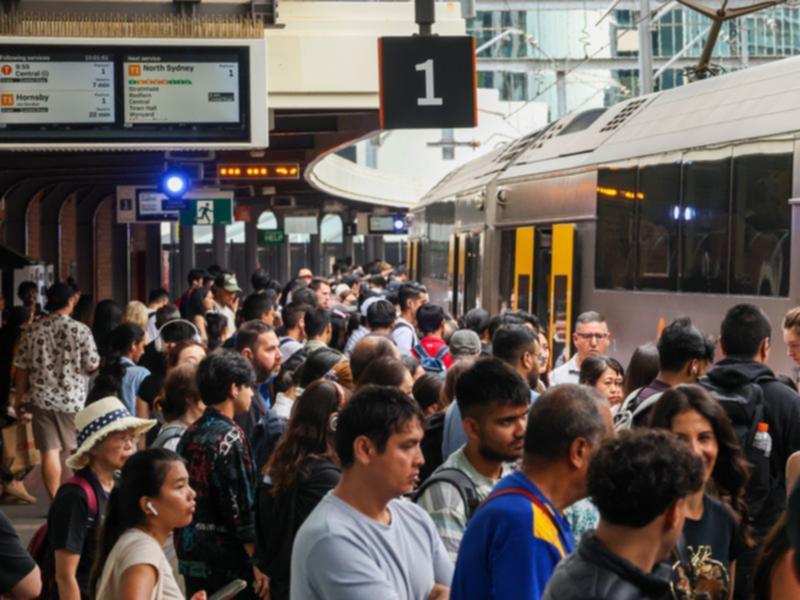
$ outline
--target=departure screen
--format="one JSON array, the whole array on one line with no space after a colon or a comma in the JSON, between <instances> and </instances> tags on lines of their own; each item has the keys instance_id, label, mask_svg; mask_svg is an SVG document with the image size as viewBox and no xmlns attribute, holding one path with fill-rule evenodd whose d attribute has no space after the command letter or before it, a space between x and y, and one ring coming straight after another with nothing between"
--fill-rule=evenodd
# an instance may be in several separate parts
<instances>
[{"instance_id":1,"label":"departure screen","mask_svg":"<svg viewBox=\"0 0 800 600\"><path fill-rule=\"evenodd\" d=\"M251 48L247 45L182 45L152 44L70 46L0 43L0 144L94 143L123 145L127 144L248 143L253 139L250 80ZM266 106L266 86L257 93L265 100L256 104Z\"/></svg>"},{"instance_id":2,"label":"departure screen","mask_svg":"<svg viewBox=\"0 0 800 600\"><path fill-rule=\"evenodd\" d=\"M112 56L107 54L65 53L52 54L48 53L24 54L3 53L0 49L0 126L13 124L44 125L50 124L111 123L115 122L114 65Z\"/></svg>"},{"instance_id":3,"label":"departure screen","mask_svg":"<svg viewBox=\"0 0 800 600\"><path fill-rule=\"evenodd\" d=\"M240 64L237 55L219 56L207 56L201 61L178 60L172 55L126 55L123 67L125 75L125 125L184 123L238 123L240 119Z\"/></svg>"}]
</instances>

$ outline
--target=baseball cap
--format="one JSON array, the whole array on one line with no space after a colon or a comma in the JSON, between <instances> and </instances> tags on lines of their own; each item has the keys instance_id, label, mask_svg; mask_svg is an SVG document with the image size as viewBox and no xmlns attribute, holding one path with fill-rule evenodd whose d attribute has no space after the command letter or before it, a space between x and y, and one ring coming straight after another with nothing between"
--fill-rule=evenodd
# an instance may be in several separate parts
<instances>
[{"instance_id":1,"label":"baseball cap","mask_svg":"<svg viewBox=\"0 0 800 600\"><path fill-rule=\"evenodd\" d=\"M225 291L234 293L242 291L238 284L235 273L222 273L215 280L215 286L224 289Z\"/></svg>"},{"instance_id":2,"label":"baseball cap","mask_svg":"<svg viewBox=\"0 0 800 600\"><path fill-rule=\"evenodd\" d=\"M47 301L45 308L45 310L50 311L58 310L64 308L75 293L72 287L65 283L61 282L57 282L47 289L46 295Z\"/></svg>"},{"instance_id":3,"label":"baseball cap","mask_svg":"<svg viewBox=\"0 0 800 600\"><path fill-rule=\"evenodd\" d=\"M481 343L480 338L474 331L467 329L463 329L455 331L450 339L449 344L450 353L453 357L474 356L480 354L481 350Z\"/></svg>"}]
</instances>

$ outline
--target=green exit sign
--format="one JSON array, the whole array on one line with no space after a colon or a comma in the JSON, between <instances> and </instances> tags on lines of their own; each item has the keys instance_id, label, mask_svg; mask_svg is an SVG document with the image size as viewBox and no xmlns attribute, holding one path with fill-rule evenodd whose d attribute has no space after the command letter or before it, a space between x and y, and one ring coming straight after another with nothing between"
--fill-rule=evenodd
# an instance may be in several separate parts
<instances>
[{"instance_id":1,"label":"green exit sign","mask_svg":"<svg viewBox=\"0 0 800 600\"><path fill-rule=\"evenodd\" d=\"M258 232L258 244L261 245L282 244L287 240L284 230L280 229L260 229Z\"/></svg>"}]
</instances>

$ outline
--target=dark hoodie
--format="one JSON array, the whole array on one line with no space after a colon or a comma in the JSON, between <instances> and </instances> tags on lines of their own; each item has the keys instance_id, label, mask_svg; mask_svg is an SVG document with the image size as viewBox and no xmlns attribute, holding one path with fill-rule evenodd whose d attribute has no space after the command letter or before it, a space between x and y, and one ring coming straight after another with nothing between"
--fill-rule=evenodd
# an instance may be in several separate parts
<instances>
[{"instance_id":1,"label":"dark hoodie","mask_svg":"<svg viewBox=\"0 0 800 600\"><path fill-rule=\"evenodd\" d=\"M577 550L558 565L546 589L542 600L666 600L672 597L670 589L670 566L666 563L658 563L652 573L646 573L628 561L610 551L604 544L598 540L594 531L584 535Z\"/></svg>"},{"instance_id":2,"label":"dark hoodie","mask_svg":"<svg viewBox=\"0 0 800 600\"><path fill-rule=\"evenodd\" d=\"M788 458L792 453L800 449L800 396L786 385L780 382L769 367L755 361L728 357L719 362L705 374L713 384L728 389L734 389L755 381L763 389L765 418L769 426L769 433L772 439L772 448L770 459L772 479L776 484L759 515L751 515L756 533L763 534L775 523L785 507L786 495L785 465Z\"/></svg>"}]
</instances>

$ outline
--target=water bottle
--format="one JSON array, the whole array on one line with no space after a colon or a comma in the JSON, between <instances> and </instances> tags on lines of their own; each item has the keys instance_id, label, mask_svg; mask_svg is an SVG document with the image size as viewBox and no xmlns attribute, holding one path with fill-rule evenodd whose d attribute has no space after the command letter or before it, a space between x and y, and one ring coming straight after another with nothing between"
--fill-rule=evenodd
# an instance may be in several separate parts
<instances>
[{"instance_id":1,"label":"water bottle","mask_svg":"<svg viewBox=\"0 0 800 600\"><path fill-rule=\"evenodd\" d=\"M758 422L757 429L753 442L754 447L764 452L765 457L769 457L771 453L772 441L769 431L769 425L765 422Z\"/></svg>"}]
</instances>

